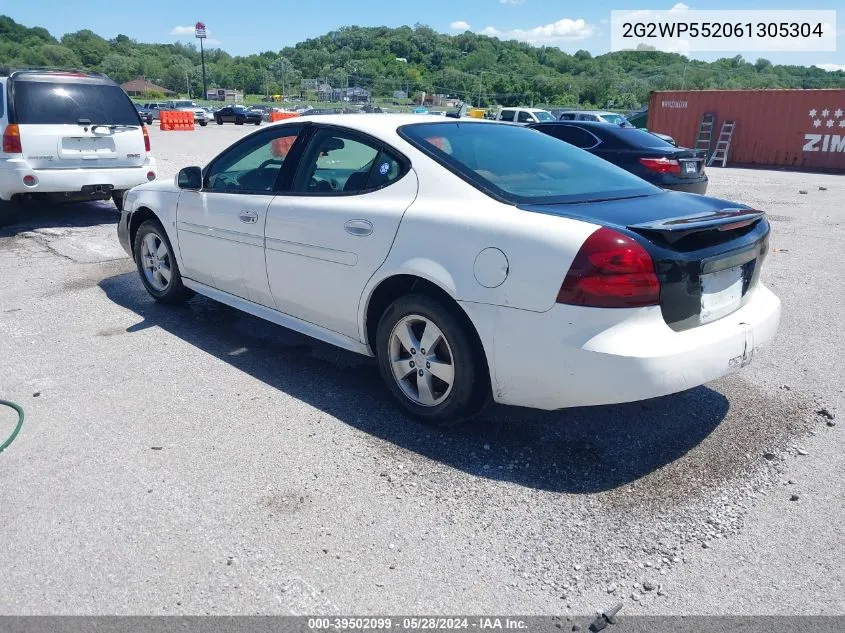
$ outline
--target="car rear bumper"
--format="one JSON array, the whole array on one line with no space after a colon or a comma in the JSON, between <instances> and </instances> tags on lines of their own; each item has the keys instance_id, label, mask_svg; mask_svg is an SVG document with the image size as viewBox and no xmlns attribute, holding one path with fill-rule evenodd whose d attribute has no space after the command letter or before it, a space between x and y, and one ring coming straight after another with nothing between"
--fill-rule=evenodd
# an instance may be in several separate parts
<instances>
[{"instance_id":1,"label":"car rear bumper","mask_svg":"<svg viewBox=\"0 0 845 633\"><path fill-rule=\"evenodd\" d=\"M39 169L31 169L23 158L0 159L0 199L7 200L17 194L80 193L86 188L93 185L109 185L115 190L127 190L139 184L148 182L148 171L157 174L155 159L148 156L142 165L137 167L117 168ZM30 187L23 183L23 178L29 175L36 177L36 183Z\"/></svg>"},{"instance_id":2,"label":"car rear bumper","mask_svg":"<svg viewBox=\"0 0 845 633\"><path fill-rule=\"evenodd\" d=\"M461 304L477 327L487 355L495 400L501 403L550 410L569 407L630 402L674 393L698 386L736 371L750 362L757 349L770 341L778 328L781 308L779 299L760 283L753 291L753 298L737 311L712 323L678 333L665 325L659 307L631 309L599 309L559 305L544 313L470 303Z\"/></svg>"},{"instance_id":3,"label":"car rear bumper","mask_svg":"<svg viewBox=\"0 0 845 633\"><path fill-rule=\"evenodd\" d=\"M705 195L709 182L708 178L706 177L692 181L685 181L682 179L674 179L673 181L660 183L660 186L666 189L677 191Z\"/></svg>"}]
</instances>

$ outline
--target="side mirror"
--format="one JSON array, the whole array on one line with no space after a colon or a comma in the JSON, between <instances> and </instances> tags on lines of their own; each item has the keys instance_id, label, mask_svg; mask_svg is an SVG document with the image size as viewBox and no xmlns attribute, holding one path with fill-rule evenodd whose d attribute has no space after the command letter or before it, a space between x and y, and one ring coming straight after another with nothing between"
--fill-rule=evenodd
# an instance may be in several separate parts
<instances>
[{"instance_id":1,"label":"side mirror","mask_svg":"<svg viewBox=\"0 0 845 633\"><path fill-rule=\"evenodd\" d=\"M201 168L196 166L192 166L181 169L178 173L177 178L177 185L180 189L195 190L199 191L202 187L202 181L203 181Z\"/></svg>"}]
</instances>

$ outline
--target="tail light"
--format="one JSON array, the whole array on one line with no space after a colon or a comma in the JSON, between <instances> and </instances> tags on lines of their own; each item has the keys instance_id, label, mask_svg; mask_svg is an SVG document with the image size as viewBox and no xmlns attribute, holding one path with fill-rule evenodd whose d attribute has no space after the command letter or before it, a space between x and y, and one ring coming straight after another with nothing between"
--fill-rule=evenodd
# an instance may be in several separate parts
<instances>
[{"instance_id":1,"label":"tail light","mask_svg":"<svg viewBox=\"0 0 845 633\"><path fill-rule=\"evenodd\" d=\"M589 236L578 252L562 284L557 297L557 303L591 307L614 308L626 308L659 304L660 284L655 273L653 262L647 251L634 239L616 231L602 227Z\"/></svg>"},{"instance_id":2,"label":"tail light","mask_svg":"<svg viewBox=\"0 0 845 633\"><path fill-rule=\"evenodd\" d=\"M657 173L680 173L680 163L676 160L663 157L659 158L640 158L638 161L648 169Z\"/></svg>"},{"instance_id":3,"label":"tail light","mask_svg":"<svg viewBox=\"0 0 845 633\"><path fill-rule=\"evenodd\" d=\"M143 136L144 138L145 150L148 154L151 150L151 145L148 130L146 126L142 125Z\"/></svg>"},{"instance_id":4,"label":"tail light","mask_svg":"<svg viewBox=\"0 0 845 633\"><path fill-rule=\"evenodd\" d=\"M22 149L19 126L16 124L9 124L4 131L2 142L2 152L9 154L17 154L22 153Z\"/></svg>"}]
</instances>

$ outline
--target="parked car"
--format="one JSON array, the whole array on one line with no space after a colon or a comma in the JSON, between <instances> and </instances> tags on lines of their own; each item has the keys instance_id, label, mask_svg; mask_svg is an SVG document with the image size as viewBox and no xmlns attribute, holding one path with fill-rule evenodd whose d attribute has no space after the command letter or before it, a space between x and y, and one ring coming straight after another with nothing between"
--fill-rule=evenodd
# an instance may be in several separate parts
<instances>
[{"instance_id":1,"label":"parked car","mask_svg":"<svg viewBox=\"0 0 845 633\"><path fill-rule=\"evenodd\" d=\"M496 115L496 120L516 123L522 125L527 125L533 123L556 120L548 111L536 108L504 108Z\"/></svg>"},{"instance_id":2,"label":"parked car","mask_svg":"<svg viewBox=\"0 0 845 633\"><path fill-rule=\"evenodd\" d=\"M207 126L209 120L207 111L202 107L198 106L194 101L188 100L170 100L165 103L163 109L173 111L193 112L194 116L194 122L203 127Z\"/></svg>"},{"instance_id":3,"label":"parked car","mask_svg":"<svg viewBox=\"0 0 845 633\"><path fill-rule=\"evenodd\" d=\"M136 262L140 279L149 294L161 303L180 303L195 292L353 352L375 356L390 393L410 412L432 422L459 418L477 411L488 401L546 409L627 402L686 390L740 369L774 336L780 316L780 300L759 280L771 230L763 212L734 202L660 189L596 156L531 129L479 120L367 114L284 121L239 139L204 167L183 167L175 179L142 185L129 192L118 226L119 241Z\"/></svg>"},{"instance_id":4,"label":"parked car","mask_svg":"<svg viewBox=\"0 0 845 633\"><path fill-rule=\"evenodd\" d=\"M677 147L644 130L596 122L579 121L575 122L561 121L531 125L534 129L588 151L662 188L701 194L705 194L708 184L708 179L705 173L705 155L703 151Z\"/></svg>"},{"instance_id":5,"label":"parked car","mask_svg":"<svg viewBox=\"0 0 845 633\"><path fill-rule=\"evenodd\" d=\"M596 122L615 125L622 127L637 128L624 115L617 113L596 110L570 111L561 111L557 118L559 121L573 121ZM649 132L673 145L676 145L674 138L668 135L654 132Z\"/></svg>"},{"instance_id":6,"label":"parked car","mask_svg":"<svg viewBox=\"0 0 845 633\"><path fill-rule=\"evenodd\" d=\"M215 120L218 125L230 122L238 125L242 125L246 123L252 123L256 125L260 125L262 121L262 114L254 112L242 105L232 105L221 108L215 112Z\"/></svg>"},{"instance_id":7,"label":"parked car","mask_svg":"<svg viewBox=\"0 0 845 633\"><path fill-rule=\"evenodd\" d=\"M140 104L134 104L137 111L141 120L148 125L151 125L153 121L153 111L146 109Z\"/></svg>"},{"instance_id":8,"label":"parked car","mask_svg":"<svg viewBox=\"0 0 845 633\"><path fill-rule=\"evenodd\" d=\"M148 102L142 105L143 109L151 112L154 120L160 120L160 111L167 108L165 102Z\"/></svg>"},{"instance_id":9,"label":"parked car","mask_svg":"<svg viewBox=\"0 0 845 633\"><path fill-rule=\"evenodd\" d=\"M0 72L0 135L3 141L0 156L0 214L11 217L23 212L22 203L41 197L62 201L75 201L112 199L119 208L126 190L156 177L156 164L150 152L149 136L133 103L117 84L104 75L74 70L70 71L27 69Z\"/></svg>"}]
</instances>

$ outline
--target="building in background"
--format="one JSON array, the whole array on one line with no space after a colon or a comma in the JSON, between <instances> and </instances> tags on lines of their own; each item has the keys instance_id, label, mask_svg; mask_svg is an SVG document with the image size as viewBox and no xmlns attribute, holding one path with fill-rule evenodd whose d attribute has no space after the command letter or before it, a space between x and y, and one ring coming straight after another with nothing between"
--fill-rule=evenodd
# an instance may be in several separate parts
<instances>
[{"instance_id":1,"label":"building in background","mask_svg":"<svg viewBox=\"0 0 845 633\"><path fill-rule=\"evenodd\" d=\"M237 103L243 101L243 93L240 91L232 89L215 88L207 90L206 97L208 100L219 101L224 101Z\"/></svg>"},{"instance_id":2,"label":"building in background","mask_svg":"<svg viewBox=\"0 0 845 633\"><path fill-rule=\"evenodd\" d=\"M120 86L129 96L141 97L146 96L150 93L159 93L170 96L177 93L147 80L142 76L138 76L135 80L128 81Z\"/></svg>"}]
</instances>

